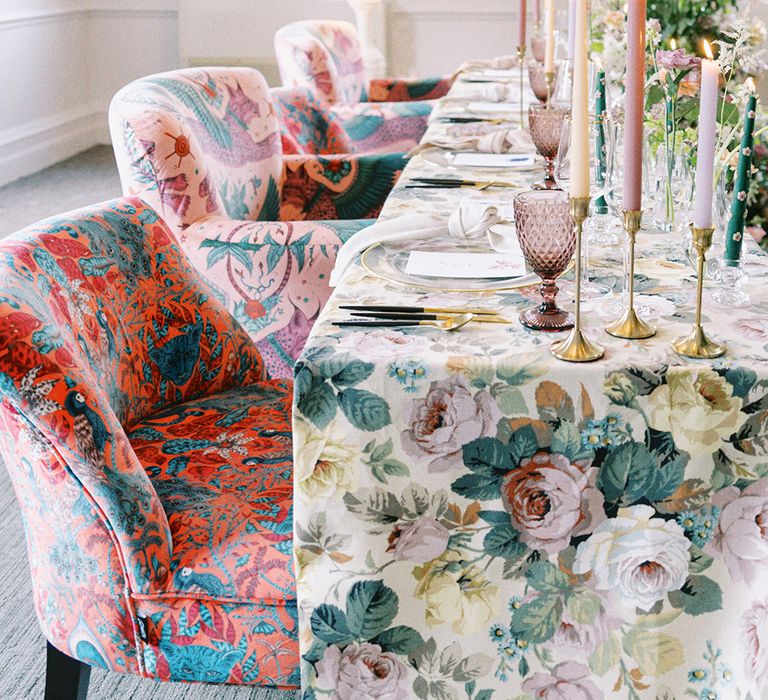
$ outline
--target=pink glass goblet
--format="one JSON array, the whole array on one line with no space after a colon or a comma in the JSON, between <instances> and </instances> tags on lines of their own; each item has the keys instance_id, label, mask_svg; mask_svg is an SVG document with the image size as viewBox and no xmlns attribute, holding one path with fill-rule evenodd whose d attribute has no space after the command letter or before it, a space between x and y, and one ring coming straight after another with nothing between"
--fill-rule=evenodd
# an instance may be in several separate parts
<instances>
[{"instance_id":1,"label":"pink glass goblet","mask_svg":"<svg viewBox=\"0 0 768 700\"><path fill-rule=\"evenodd\" d=\"M555 161L558 151L564 122L571 112L570 107L536 104L529 106L529 128L533 142L538 152L545 160L545 177L543 182L533 185L533 189L559 189L554 175Z\"/></svg>"},{"instance_id":2,"label":"pink glass goblet","mask_svg":"<svg viewBox=\"0 0 768 700\"><path fill-rule=\"evenodd\" d=\"M557 92L557 88L559 76L559 64L555 65L554 79L551 87L547 85L545 67L544 63L535 60L528 63L529 78L531 87L534 94L541 104L546 104Z\"/></svg>"},{"instance_id":3,"label":"pink glass goblet","mask_svg":"<svg viewBox=\"0 0 768 700\"><path fill-rule=\"evenodd\" d=\"M537 307L531 307L520 314L520 321L524 326L533 330L553 332L571 329L574 324L574 315L558 307L555 300L558 292L556 280L567 268L573 256L576 242L574 224L571 216L568 195L561 191L531 191L518 194L513 202L518 241L529 268L543 280L540 289L543 302Z\"/></svg>"},{"instance_id":4,"label":"pink glass goblet","mask_svg":"<svg viewBox=\"0 0 768 700\"><path fill-rule=\"evenodd\" d=\"M542 34L535 34L531 40L531 45L532 55L535 60L536 61L543 64L545 60L546 44L546 37Z\"/></svg>"}]
</instances>

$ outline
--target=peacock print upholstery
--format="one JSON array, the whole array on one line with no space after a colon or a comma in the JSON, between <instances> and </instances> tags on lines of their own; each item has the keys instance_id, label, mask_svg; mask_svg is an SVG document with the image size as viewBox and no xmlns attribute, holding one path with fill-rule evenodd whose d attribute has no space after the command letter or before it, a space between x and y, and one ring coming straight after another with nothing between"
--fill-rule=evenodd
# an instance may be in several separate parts
<instances>
[{"instance_id":1,"label":"peacock print upholstery","mask_svg":"<svg viewBox=\"0 0 768 700\"><path fill-rule=\"evenodd\" d=\"M307 20L288 24L278 30L275 36L275 47L278 65L283 84L287 87L307 86L330 104L353 104L360 103L424 101L440 98L447 94L452 82L452 78L405 79L401 78L369 79L364 65L362 48L354 25L344 21L318 20ZM425 104L426 109L431 110L431 105Z\"/></svg>"},{"instance_id":2,"label":"peacock print upholstery","mask_svg":"<svg viewBox=\"0 0 768 700\"><path fill-rule=\"evenodd\" d=\"M401 155L291 155L283 158L279 123L265 80L258 71L247 68L194 68L149 76L126 86L113 98L110 108L110 128L124 195L141 197L163 217L197 270L206 278L216 296L246 329L261 350L270 377L287 377L322 306L330 295L328 280L338 248L357 231L372 223L405 164Z\"/></svg>"},{"instance_id":3,"label":"peacock print upholstery","mask_svg":"<svg viewBox=\"0 0 768 700\"><path fill-rule=\"evenodd\" d=\"M424 132L423 107L418 103L394 103L329 105L308 87L274 88L270 90L279 119L284 154L396 153L409 151L418 145Z\"/></svg>"},{"instance_id":4,"label":"peacock print upholstery","mask_svg":"<svg viewBox=\"0 0 768 700\"><path fill-rule=\"evenodd\" d=\"M69 660L155 679L297 687L299 680L295 586L292 565L292 511L291 380L266 380L263 361L254 343L214 297L177 246L170 230L150 207L137 198L125 198L43 222L0 242L0 454L10 473L24 520L36 611L48 642Z\"/></svg>"}]
</instances>

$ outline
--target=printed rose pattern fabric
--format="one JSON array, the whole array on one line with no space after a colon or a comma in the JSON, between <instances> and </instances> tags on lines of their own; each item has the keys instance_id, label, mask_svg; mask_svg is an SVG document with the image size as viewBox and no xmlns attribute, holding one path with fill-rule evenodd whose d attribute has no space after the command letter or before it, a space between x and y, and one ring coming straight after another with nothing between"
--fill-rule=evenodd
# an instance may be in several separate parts
<instances>
[{"instance_id":1,"label":"printed rose pattern fabric","mask_svg":"<svg viewBox=\"0 0 768 700\"><path fill-rule=\"evenodd\" d=\"M296 556L302 675L306 698L357 698L360 687L372 698L468 698L472 700L606 700L763 699L768 697L768 371L768 293L760 283L751 286L752 305L737 309L718 307L705 291L704 324L728 343L728 355L715 362L688 362L671 352L668 341L690 329L695 278L680 241L642 232L638 239L637 297L660 328L658 337L640 342L619 341L601 329L617 312L606 302L584 304L586 331L607 347L604 361L579 368L556 361L548 351L553 336L526 331L515 318L539 297L536 287L475 294L409 290L371 276L359 265L351 267L318 321L295 371L294 406ZM330 323L345 316L338 306L349 303L476 306L498 309L513 321L508 325L474 324L452 334L426 329L339 329ZM509 207L513 194L406 189L397 186L382 215L454 212L461 197ZM592 250L593 275L620 293L621 248ZM753 280L766 278L768 257L753 250L744 259ZM406 175L429 175L429 166L413 160ZM533 171L517 175L522 185L541 175Z\"/></svg>"},{"instance_id":2,"label":"printed rose pattern fabric","mask_svg":"<svg viewBox=\"0 0 768 700\"><path fill-rule=\"evenodd\" d=\"M292 303L318 311L330 294L325 271L332 268L336 250L348 237L375 218L404 165L403 159L395 155L327 158L296 155L283 162L280 128L265 80L258 71L244 68L191 69L150 76L124 87L113 99L110 109L110 127L124 193L140 196L162 215L201 274L209 281L227 307L245 324L254 341L275 348L269 363L270 376L287 378L311 327L312 315L296 319L288 307ZM351 219L347 221L305 222L314 215L321 219ZM296 223L251 223L278 222L283 218Z\"/></svg>"},{"instance_id":3,"label":"printed rose pattern fabric","mask_svg":"<svg viewBox=\"0 0 768 700\"><path fill-rule=\"evenodd\" d=\"M140 199L122 199L46 221L0 242L0 454L11 476L25 523L36 611L45 635L60 650L91 665L163 679L290 686L298 685L298 638L292 546L291 380L265 380L264 364L255 345L219 304L179 250L168 227Z\"/></svg>"}]
</instances>

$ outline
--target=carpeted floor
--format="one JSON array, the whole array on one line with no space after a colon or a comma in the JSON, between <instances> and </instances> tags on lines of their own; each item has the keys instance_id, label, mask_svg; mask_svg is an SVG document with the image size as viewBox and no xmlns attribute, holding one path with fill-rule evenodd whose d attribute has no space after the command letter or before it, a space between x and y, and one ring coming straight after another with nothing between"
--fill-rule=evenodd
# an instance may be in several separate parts
<instances>
[{"instance_id":1,"label":"carpeted floor","mask_svg":"<svg viewBox=\"0 0 768 700\"><path fill-rule=\"evenodd\" d=\"M30 578L19 509L5 468L0 463L0 697L4 700L42 699L44 686L45 641L40 631L33 609ZM43 218L121 195L111 147L97 147L38 173L0 188L0 237ZM121 698L128 700L294 700L299 693L247 688L195 685L176 683L166 684L93 669L88 700L110 700Z\"/></svg>"}]
</instances>

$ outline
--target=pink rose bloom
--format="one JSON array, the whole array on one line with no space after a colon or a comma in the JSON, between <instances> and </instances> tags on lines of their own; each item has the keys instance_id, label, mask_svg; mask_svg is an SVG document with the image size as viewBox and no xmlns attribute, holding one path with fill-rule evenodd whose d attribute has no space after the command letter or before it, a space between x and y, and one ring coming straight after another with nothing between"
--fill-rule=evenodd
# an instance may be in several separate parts
<instances>
[{"instance_id":1,"label":"pink rose bloom","mask_svg":"<svg viewBox=\"0 0 768 700\"><path fill-rule=\"evenodd\" d=\"M696 68L700 65L701 59L695 56L690 55L683 49L676 49L674 50L657 50L656 55L656 60L659 68L669 70L682 70Z\"/></svg>"},{"instance_id":2,"label":"pink rose bloom","mask_svg":"<svg viewBox=\"0 0 768 700\"><path fill-rule=\"evenodd\" d=\"M369 331L357 331L344 336L338 343L339 349L349 351L352 355L361 360L374 362L404 357L416 357L424 353L430 342L424 336L408 335L394 329L383 328Z\"/></svg>"},{"instance_id":3,"label":"pink rose bloom","mask_svg":"<svg viewBox=\"0 0 768 700\"><path fill-rule=\"evenodd\" d=\"M706 547L708 552L722 555L732 578L736 581L749 582L756 568L768 568L768 477L755 482L741 492L733 486L717 492L712 499L712 504L721 507L720 517L711 542Z\"/></svg>"},{"instance_id":4,"label":"pink rose bloom","mask_svg":"<svg viewBox=\"0 0 768 700\"><path fill-rule=\"evenodd\" d=\"M397 525L393 530L388 539L387 552L394 553L394 559L423 563L428 562L440 556L446 549L449 538L449 531L439 522L431 517L425 515L403 526Z\"/></svg>"},{"instance_id":5,"label":"pink rose bloom","mask_svg":"<svg viewBox=\"0 0 768 700\"><path fill-rule=\"evenodd\" d=\"M572 661L568 661L555 666L552 675L540 672L535 674L523 682L522 691L532 693L537 700L604 700L604 695L590 679L590 671L587 667Z\"/></svg>"},{"instance_id":6,"label":"pink rose bloom","mask_svg":"<svg viewBox=\"0 0 768 700\"><path fill-rule=\"evenodd\" d=\"M745 654L745 673L760 688L768 687L768 605L764 603L753 603L752 608L743 615L741 620L742 630L742 637Z\"/></svg>"},{"instance_id":7,"label":"pink rose bloom","mask_svg":"<svg viewBox=\"0 0 768 700\"><path fill-rule=\"evenodd\" d=\"M571 658L589 656L608 639L611 631L618 629L621 625L621 620L605 613L602 609L591 624L580 623L574 620L566 608L563 613L560 624L552 638L546 644L551 650L561 658Z\"/></svg>"},{"instance_id":8,"label":"pink rose bloom","mask_svg":"<svg viewBox=\"0 0 768 700\"><path fill-rule=\"evenodd\" d=\"M330 646L325 650L323 658L317 663L318 681L318 689L335 692L332 697L339 700L357 700L364 698L387 700L408 700L411 696L406 667L402 665L394 654L382 652L379 645L368 643L352 643L345 648L343 652L336 646Z\"/></svg>"},{"instance_id":9,"label":"pink rose bloom","mask_svg":"<svg viewBox=\"0 0 768 700\"><path fill-rule=\"evenodd\" d=\"M502 418L501 412L488 391L482 390L473 395L465 378L459 374L448 380L432 382L425 398L413 400L408 421L411 427L401 433L403 450L410 456L418 458L428 456L434 457L428 468L430 472L446 472L462 464L462 447L476 438L495 435L497 422Z\"/></svg>"},{"instance_id":10,"label":"pink rose bloom","mask_svg":"<svg viewBox=\"0 0 768 700\"><path fill-rule=\"evenodd\" d=\"M522 460L518 468L506 475L502 487L502 500L506 509L510 514L513 527L520 532L520 540L531 548L556 553L566 548L573 536L589 534L605 519L603 495L595 487L598 469L572 463L563 454L539 452L532 457Z\"/></svg>"},{"instance_id":11,"label":"pink rose bloom","mask_svg":"<svg viewBox=\"0 0 768 700\"><path fill-rule=\"evenodd\" d=\"M740 333L742 333L744 337L754 340L762 340L768 337L768 329L763 321L761 321L754 319L746 319L738 322L737 327Z\"/></svg>"}]
</instances>

